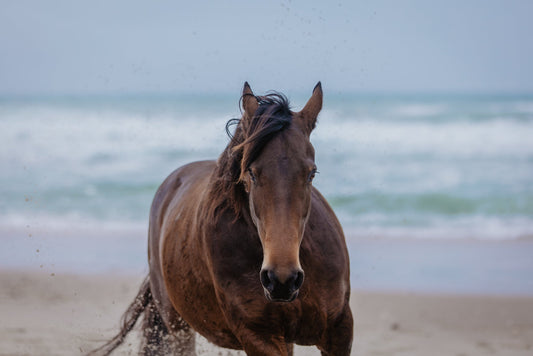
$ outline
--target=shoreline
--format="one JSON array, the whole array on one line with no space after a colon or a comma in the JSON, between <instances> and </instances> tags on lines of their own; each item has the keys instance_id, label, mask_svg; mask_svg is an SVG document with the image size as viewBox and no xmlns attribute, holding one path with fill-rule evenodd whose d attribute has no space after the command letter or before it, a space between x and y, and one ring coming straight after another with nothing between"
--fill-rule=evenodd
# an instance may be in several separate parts
<instances>
[{"instance_id":1,"label":"shoreline","mask_svg":"<svg viewBox=\"0 0 533 356\"><path fill-rule=\"evenodd\" d=\"M355 324L355 331L353 355L468 355L472 356L489 354L513 356L530 355L533 349L533 297L470 295L441 295L413 293L364 291L353 289L351 303ZM108 274L84 275L0 269L0 282L3 287L0 292L0 310L2 317L0 328L0 355L81 355L99 345L117 331L120 317L136 294L144 276ZM140 332L133 330L115 355L136 354ZM200 355L222 354L237 355L242 353L229 353L200 340L198 346ZM299 356L320 354L314 347L297 347L295 355Z\"/></svg>"}]
</instances>

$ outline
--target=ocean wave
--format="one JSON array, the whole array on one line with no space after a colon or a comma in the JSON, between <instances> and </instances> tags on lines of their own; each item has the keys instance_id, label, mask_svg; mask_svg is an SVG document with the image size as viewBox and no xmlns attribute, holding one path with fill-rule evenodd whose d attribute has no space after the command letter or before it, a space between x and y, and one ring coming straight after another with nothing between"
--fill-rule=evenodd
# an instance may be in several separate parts
<instances>
[{"instance_id":1,"label":"ocean wave","mask_svg":"<svg viewBox=\"0 0 533 356\"><path fill-rule=\"evenodd\" d=\"M106 236L115 231L126 232L131 231L140 232L138 231L148 232L148 218L135 220L129 219L117 220L119 219L105 219L97 218L74 212L66 214L55 214L52 212L41 212L28 214L16 213L3 214L0 218L0 230L7 231L25 231L28 237L37 237L36 232L47 232L47 234L55 232L74 232L73 236L63 234L60 236L71 238L75 238L75 231L93 231L97 240L99 232Z\"/></svg>"},{"instance_id":2,"label":"ocean wave","mask_svg":"<svg viewBox=\"0 0 533 356\"><path fill-rule=\"evenodd\" d=\"M355 216L340 213L339 218L343 224L346 236L353 239L361 238L424 239L447 240L470 239L484 241L495 241L514 240L526 238L533 238L533 219L529 217L510 217L504 218L496 216L474 215L451 218L443 218L437 215L430 216L392 219L390 215L380 214L367 214Z\"/></svg>"},{"instance_id":3,"label":"ocean wave","mask_svg":"<svg viewBox=\"0 0 533 356\"><path fill-rule=\"evenodd\" d=\"M531 233L533 164L533 101L529 98L486 98L390 99L354 98L327 101L311 139L317 151L316 160L320 172L314 183L333 204L347 230L363 234L439 236L498 236L512 238ZM42 99L36 103L0 101L0 139L4 147L0 152L0 193L3 198L0 202L0 224L23 224L28 220L44 224L87 225L104 226L115 224L119 227L145 223L153 194L165 177L176 168L193 160L216 159L229 140L225 132L226 121L240 115L236 101L221 105L221 101L210 102L207 97L186 99L140 97L133 100L112 99L62 102ZM381 218L368 219L373 214Z\"/></svg>"},{"instance_id":4,"label":"ocean wave","mask_svg":"<svg viewBox=\"0 0 533 356\"><path fill-rule=\"evenodd\" d=\"M426 154L435 157L501 157L505 156L522 157L533 157L533 123L501 118L482 122L433 122L429 121L419 122L414 121L402 122L378 121L369 119L363 120L356 118L349 120L339 120L333 117L321 117L321 126L313 135L313 139L317 146L323 147L328 146L337 151L361 154L384 155L403 155Z\"/></svg>"}]
</instances>

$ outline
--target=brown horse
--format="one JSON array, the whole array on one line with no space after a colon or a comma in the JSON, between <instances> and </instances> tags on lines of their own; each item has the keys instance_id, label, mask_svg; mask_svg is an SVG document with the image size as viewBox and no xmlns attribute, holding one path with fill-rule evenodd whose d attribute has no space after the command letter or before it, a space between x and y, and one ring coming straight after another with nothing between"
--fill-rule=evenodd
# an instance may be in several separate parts
<instances>
[{"instance_id":1,"label":"brown horse","mask_svg":"<svg viewBox=\"0 0 533 356\"><path fill-rule=\"evenodd\" d=\"M324 355L349 355L353 336L353 321L349 303L350 294L349 259L342 229L332 209L312 184L317 168L314 161L314 148L308 140L322 106L322 89L319 82L302 111L292 112L285 97L279 93L255 97L246 82L242 95L243 115L241 119L228 122L237 126L230 142L217 161L193 162L174 171L158 189L151 207L148 254L150 271L137 297L123 317L123 327L118 335L96 351L108 354L122 342L144 311L144 339L142 353L148 355L175 354L195 354L194 331L220 347L243 350L249 355L292 355L294 343L302 345L316 345Z\"/></svg>"}]
</instances>

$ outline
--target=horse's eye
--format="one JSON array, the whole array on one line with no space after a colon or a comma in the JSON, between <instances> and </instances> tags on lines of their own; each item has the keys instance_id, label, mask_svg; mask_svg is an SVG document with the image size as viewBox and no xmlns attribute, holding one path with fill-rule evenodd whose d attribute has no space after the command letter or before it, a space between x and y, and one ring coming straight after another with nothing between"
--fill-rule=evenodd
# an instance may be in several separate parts
<instances>
[{"instance_id":1,"label":"horse's eye","mask_svg":"<svg viewBox=\"0 0 533 356\"><path fill-rule=\"evenodd\" d=\"M248 173L253 183L256 183L256 178L251 169L252 168L248 168Z\"/></svg>"},{"instance_id":2,"label":"horse's eye","mask_svg":"<svg viewBox=\"0 0 533 356\"><path fill-rule=\"evenodd\" d=\"M320 172L317 171L317 168L314 168L310 173L308 177L308 182L312 182L315 177L316 174Z\"/></svg>"}]
</instances>

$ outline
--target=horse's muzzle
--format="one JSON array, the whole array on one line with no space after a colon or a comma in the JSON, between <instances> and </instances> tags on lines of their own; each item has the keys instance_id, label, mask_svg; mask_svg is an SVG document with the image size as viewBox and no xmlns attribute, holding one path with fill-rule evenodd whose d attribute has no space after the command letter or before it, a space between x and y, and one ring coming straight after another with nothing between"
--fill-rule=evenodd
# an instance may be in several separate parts
<instances>
[{"instance_id":1,"label":"horse's muzzle","mask_svg":"<svg viewBox=\"0 0 533 356\"><path fill-rule=\"evenodd\" d=\"M281 282L275 272L270 269L263 269L260 273L260 278L266 298L270 301L275 302L292 302L297 296L304 279L304 274L302 270L296 270L283 282Z\"/></svg>"}]
</instances>

